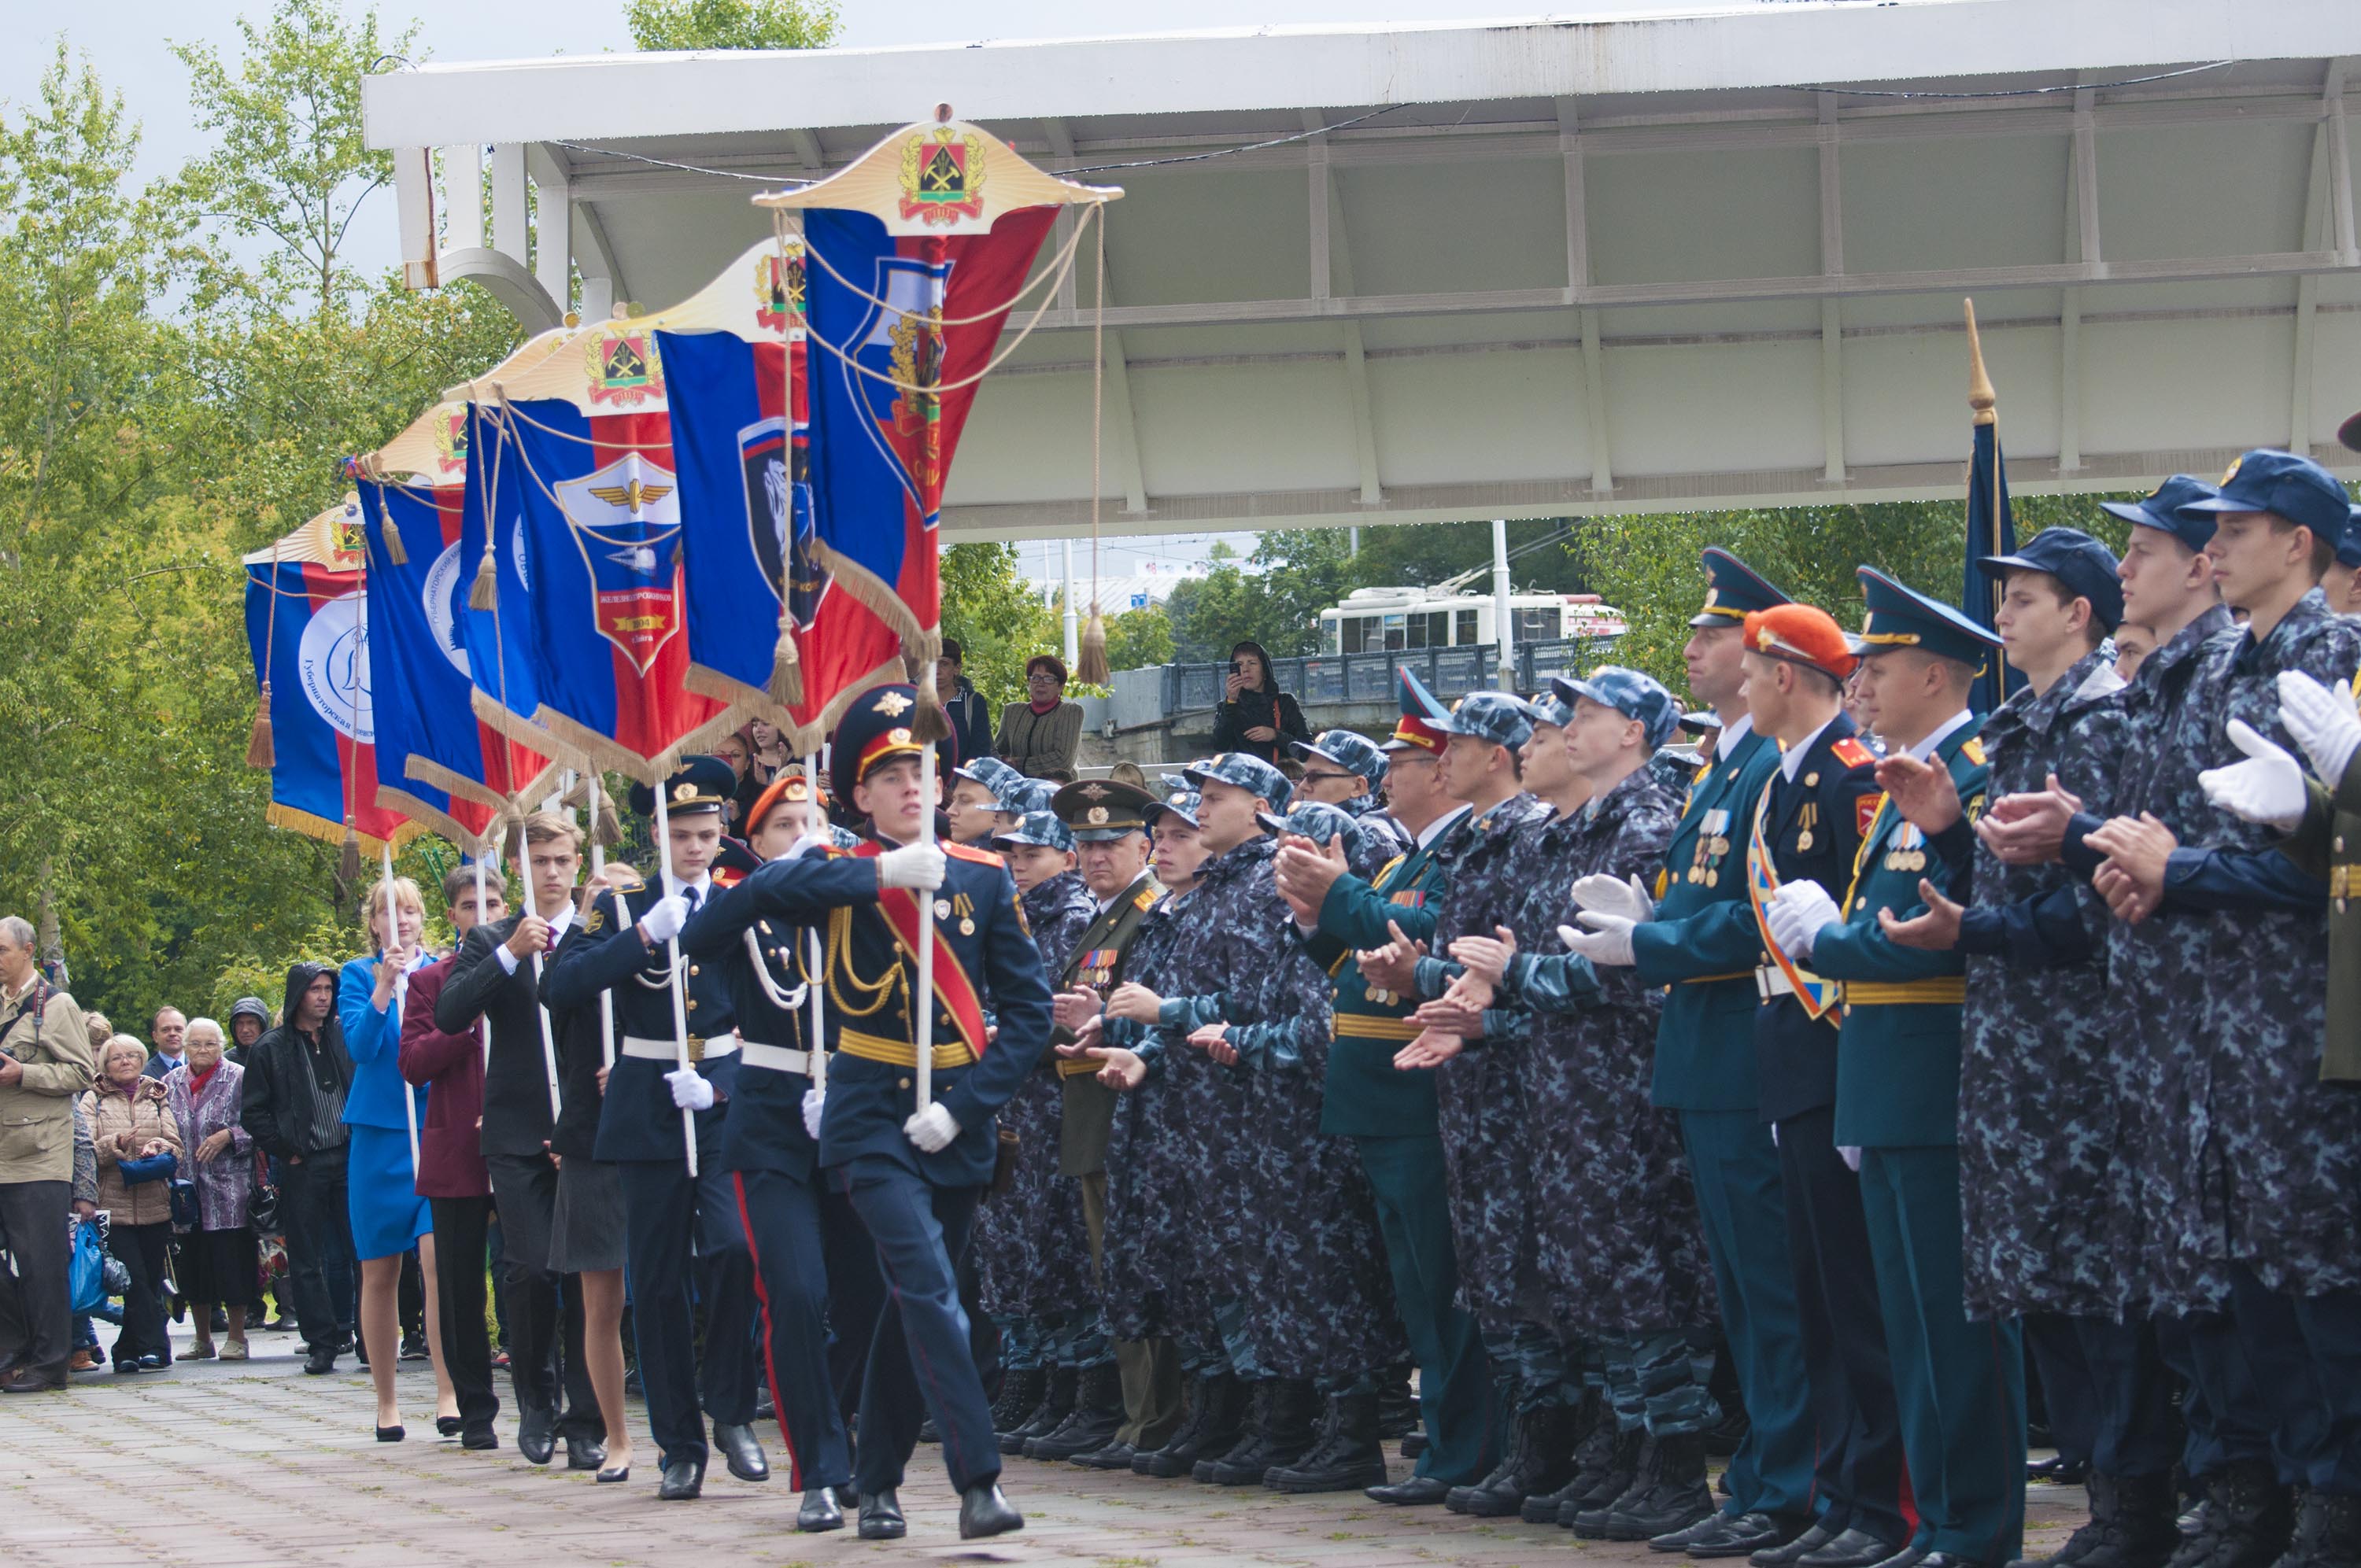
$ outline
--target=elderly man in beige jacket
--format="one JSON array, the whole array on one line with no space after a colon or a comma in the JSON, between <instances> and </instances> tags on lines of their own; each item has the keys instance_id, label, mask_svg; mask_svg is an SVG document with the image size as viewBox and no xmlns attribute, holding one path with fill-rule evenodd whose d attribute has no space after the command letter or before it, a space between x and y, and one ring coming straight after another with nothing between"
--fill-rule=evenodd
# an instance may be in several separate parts
<instances>
[{"instance_id":1,"label":"elderly man in beige jacket","mask_svg":"<svg viewBox=\"0 0 2361 1568\"><path fill-rule=\"evenodd\" d=\"M34 928L19 916L0 916L0 1241L13 1258L14 1271L0 1272L0 1393L38 1392L65 1387L70 1351L68 1222L74 1159L73 1101L93 1084L93 1054L82 1011L70 995L43 978L36 959Z\"/></svg>"}]
</instances>

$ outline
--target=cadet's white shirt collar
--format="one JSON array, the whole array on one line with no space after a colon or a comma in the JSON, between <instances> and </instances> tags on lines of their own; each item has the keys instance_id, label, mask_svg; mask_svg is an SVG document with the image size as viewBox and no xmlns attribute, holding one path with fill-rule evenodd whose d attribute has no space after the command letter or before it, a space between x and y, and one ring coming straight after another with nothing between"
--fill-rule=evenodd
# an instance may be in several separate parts
<instances>
[{"instance_id":1,"label":"cadet's white shirt collar","mask_svg":"<svg viewBox=\"0 0 2361 1568\"><path fill-rule=\"evenodd\" d=\"M1417 837L1418 847L1422 849L1430 845L1453 825L1472 809L1470 806L1463 804L1439 817L1421 830Z\"/></svg>"},{"instance_id":2,"label":"cadet's white shirt collar","mask_svg":"<svg viewBox=\"0 0 2361 1568\"><path fill-rule=\"evenodd\" d=\"M1786 749L1781 759L1781 769L1787 782L1794 782L1801 766L1803 758L1808 753L1821 735L1842 714L1840 710L1798 743Z\"/></svg>"},{"instance_id":3,"label":"cadet's white shirt collar","mask_svg":"<svg viewBox=\"0 0 2361 1568\"><path fill-rule=\"evenodd\" d=\"M1741 715L1738 720L1723 729L1717 740L1715 750L1715 761L1726 761L1741 742L1753 733L1752 716L1750 712Z\"/></svg>"},{"instance_id":4,"label":"cadet's white shirt collar","mask_svg":"<svg viewBox=\"0 0 2361 1568\"><path fill-rule=\"evenodd\" d=\"M1903 754L1916 761L1926 762L1948 736L1973 721L1974 716L1971 710L1962 708L1920 741L1902 750Z\"/></svg>"}]
</instances>

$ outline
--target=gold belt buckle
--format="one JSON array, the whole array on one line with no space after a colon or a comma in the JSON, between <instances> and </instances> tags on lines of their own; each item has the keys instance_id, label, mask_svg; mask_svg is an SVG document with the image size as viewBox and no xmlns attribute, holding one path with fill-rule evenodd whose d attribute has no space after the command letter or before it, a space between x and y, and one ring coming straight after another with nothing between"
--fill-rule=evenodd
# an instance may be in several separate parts
<instances>
[{"instance_id":1,"label":"gold belt buckle","mask_svg":"<svg viewBox=\"0 0 2361 1568\"><path fill-rule=\"evenodd\" d=\"M702 1036L689 1036L686 1040L687 1059L693 1064L700 1063L704 1059L706 1042Z\"/></svg>"}]
</instances>

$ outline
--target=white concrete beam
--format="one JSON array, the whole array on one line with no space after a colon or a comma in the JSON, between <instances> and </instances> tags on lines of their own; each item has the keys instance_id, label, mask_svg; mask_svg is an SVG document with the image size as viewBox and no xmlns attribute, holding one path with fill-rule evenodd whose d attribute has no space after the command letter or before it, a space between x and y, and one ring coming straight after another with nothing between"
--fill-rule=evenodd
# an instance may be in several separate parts
<instances>
[{"instance_id":1,"label":"white concrete beam","mask_svg":"<svg viewBox=\"0 0 2361 1568\"><path fill-rule=\"evenodd\" d=\"M1589 429L1590 469L1588 487L1593 497L1603 498L1614 494L1614 483L1609 451L1609 425L1598 310L1587 308L1579 311L1587 412Z\"/></svg>"},{"instance_id":2,"label":"white concrete beam","mask_svg":"<svg viewBox=\"0 0 2361 1568\"><path fill-rule=\"evenodd\" d=\"M599 210L591 203L577 201L573 203L572 225L574 249L582 280L580 316L585 323L609 320L616 299L630 299L627 284L611 246Z\"/></svg>"},{"instance_id":3,"label":"white concrete beam","mask_svg":"<svg viewBox=\"0 0 2361 1568\"><path fill-rule=\"evenodd\" d=\"M415 290L436 286L439 246L435 229L434 178L432 149L424 146L398 147L392 152L400 253L403 261L405 287Z\"/></svg>"},{"instance_id":4,"label":"white concrete beam","mask_svg":"<svg viewBox=\"0 0 2361 1568\"><path fill-rule=\"evenodd\" d=\"M470 143L445 147L441 150L441 191L442 247L454 250L480 247L485 244L482 181L482 147Z\"/></svg>"},{"instance_id":5,"label":"white concrete beam","mask_svg":"<svg viewBox=\"0 0 2361 1568\"><path fill-rule=\"evenodd\" d=\"M2290 450L2308 454L2312 442L2318 278L2306 274L2297 280L2290 380ZM2333 162L2325 148L2331 126L2324 122L2311 137L2305 181L2305 203L2299 243L2308 248L2323 243L2333 225L2329 188L2333 181Z\"/></svg>"},{"instance_id":6,"label":"white concrete beam","mask_svg":"<svg viewBox=\"0 0 2361 1568\"><path fill-rule=\"evenodd\" d=\"M526 149L527 169L534 187L533 237L533 269L537 280L563 314L571 305L573 275L569 185L566 167L557 150L544 144L533 144Z\"/></svg>"},{"instance_id":7,"label":"white concrete beam","mask_svg":"<svg viewBox=\"0 0 2361 1568\"><path fill-rule=\"evenodd\" d=\"M2355 207L2355 181L2345 99L2350 61L2341 59L2330 61L2324 83L2325 128L2330 157L2329 173L2334 226L2331 242L2344 266L2361 265L2361 247L2356 247Z\"/></svg>"},{"instance_id":8,"label":"white concrete beam","mask_svg":"<svg viewBox=\"0 0 2361 1568\"><path fill-rule=\"evenodd\" d=\"M529 260L529 209L524 149L522 143L506 143L493 147L491 154L492 207L492 248L523 265Z\"/></svg>"},{"instance_id":9,"label":"white concrete beam","mask_svg":"<svg viewBox=\"0 0 2361 1568\"><path fill-rule=\"evenodd\" d=\"M1840 278L1844 271L1843 229L1837 99L1833 93L1817 94L1819 128L1817 170L1821 273L1825 276ZM1834 485L1843 482L1846 472L1842 395L1842 313L1839 301L1830 297L1821 301L1820 395L1824 455L1824 481Z\"/></svg>"},{"instance_id":10,"label":"white concrete beam","mask_svg":"<svg viewBox=\"0 0 2361 1568\"><path fill-rule=\"evenodd\" d=\"M1109 328L1103 338L1102 462L1124 486L1126 513L1143 515L1148 510L1137 418L1128 384L1128 368L1119 332ZM1096 270L1099 240L1093 236L1083 240L1088 258L1077 258L1076 269ZM1095 287L1104 288L1107 310L1113 313L1114 289L1111 262ZM1107 222L1107 211L1102 207L1097 222Z\"/></svg>"},{"instance_id":11,"label":"white concrete beam","mask_svg":"<svg viewBox=\"0 0 2361 1568\"><path fill-rule=\"evenodd\" d=\"M2077 221L2081 261L2093 280L2109 276L2101 239L2098 200L2094 117L2092 113L2093 91L2085 88L2075 93L2074 126L2071 148L2074 185L2078 202Z\"/></svg>"},{"instance_id":12,"label":"white concrete beam","mask_svg":"<svg viewBox=\"0 0 2361 1568\"><path fill-rule=\"evenodd\" d=\"M2060 474L2071 475L2081 468L2080 417L2082 390L2081 361L2081 288L2070 284L2061 290L2058 465ZM2081 259L2079 177L2074 159L2069 158L2064 190L2065 213L2062 232L2063 260L2071 264Z\"/></svg>"},{"instance_id":13,"label":"white concrete beam","mask_svg":"<svg viewBox=\"0 0 2361 1568\"><path fill-rule=\"evenodd\" d=\"M1361 324L1348 320L1340 326L1344 347L1343 376L1353 436L1362 505L1380 506L1384 500L1375 439L1372 398ZM1314 287L1327 281L1349 295L1356 291L1352 257L1339 188L1323 165L1319 166L1312 211L1321 220L1314 232L1326 242L1314 247L1325 257L1315 257Z\"/></svg>"},{"instance_id":14,"label":"white concrete beam","mask_svg":"<svg viewBox=\"0 0 2361 1568\"><path fill-rule=\"evenodd\" d=\"M1555 104L1565 188L1567 304L1579 303L1590 282L1584 166L1585 148L1580 134L1577 100L1560 96Z\"/></svg>"}]
</instances>

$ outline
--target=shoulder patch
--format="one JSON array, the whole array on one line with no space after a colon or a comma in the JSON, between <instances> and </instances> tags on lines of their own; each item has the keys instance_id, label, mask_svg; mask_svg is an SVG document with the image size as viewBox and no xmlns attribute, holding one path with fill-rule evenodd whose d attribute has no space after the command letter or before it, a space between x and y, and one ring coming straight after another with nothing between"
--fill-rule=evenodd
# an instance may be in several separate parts
<instances>
[{"instance_id":1,"label":"shoulder patch","mask_svg":"<svg viewBox=\"0 0 2361 1568\"><path fill-rule=\"evenodd\" d=\"M1867 837L1886 798L1883 794L1865 795L1856 797L1857 833L1863 838Z\"/></svg>"},{"instance_id":2,"label":"shoulder patch","mask_svg":"<svg viewBox=\"0 0 2361 1568\"><path fill-rule=\"evenodd\" d=\"M1972 737L1964 742L1960 750L1960 754L1966 757L1973 764L1980 766L1986 764L1986 755L1979 739Z\"/></svg>"},{"instance_id":3,"label":"shoulder patch","mask_svg":"<svg viewBox=\"0 0 2361 1568\"><path fill-rule=\"evenodd\" d=\"M609 871L609 886L610 890L622 893L631 893L642 891L645 885L644 880L634 872L620 868Z\"/></svg>"},{"instance_id":4,"label":"shoulder patch","mask_svg":"<svg viewBox=\"0 0 2361 1568\"><path fill-rule=\"evenodd\" d=\"M1873 753L1856 738L1848 736L1839 739L1831 744L1831 751L1850 769L1875 764L1876 758Z\"/></svg>"},{"instance_id":5,"label":"shoulder patch","mask_svg":"<svg viewBox=\"0 0 2361 1568\"><path fill-rule=\"evenodd\" d=\"M607 920L606 905L603 899L594 902L584 922L585 935L595 935L603 928Z\"/></svg>"},{"instance_id":6,"label":"shoulder patch","mask_svg":"<svg viewBox=\"0 0 2361 1568\"><path fill-rule=\"evenodd\" d=\"M1004 858L995 852L953 842L939 840L938 845L947 856L997 868L1005 865Z\"/></svg>"}]
</instances>

